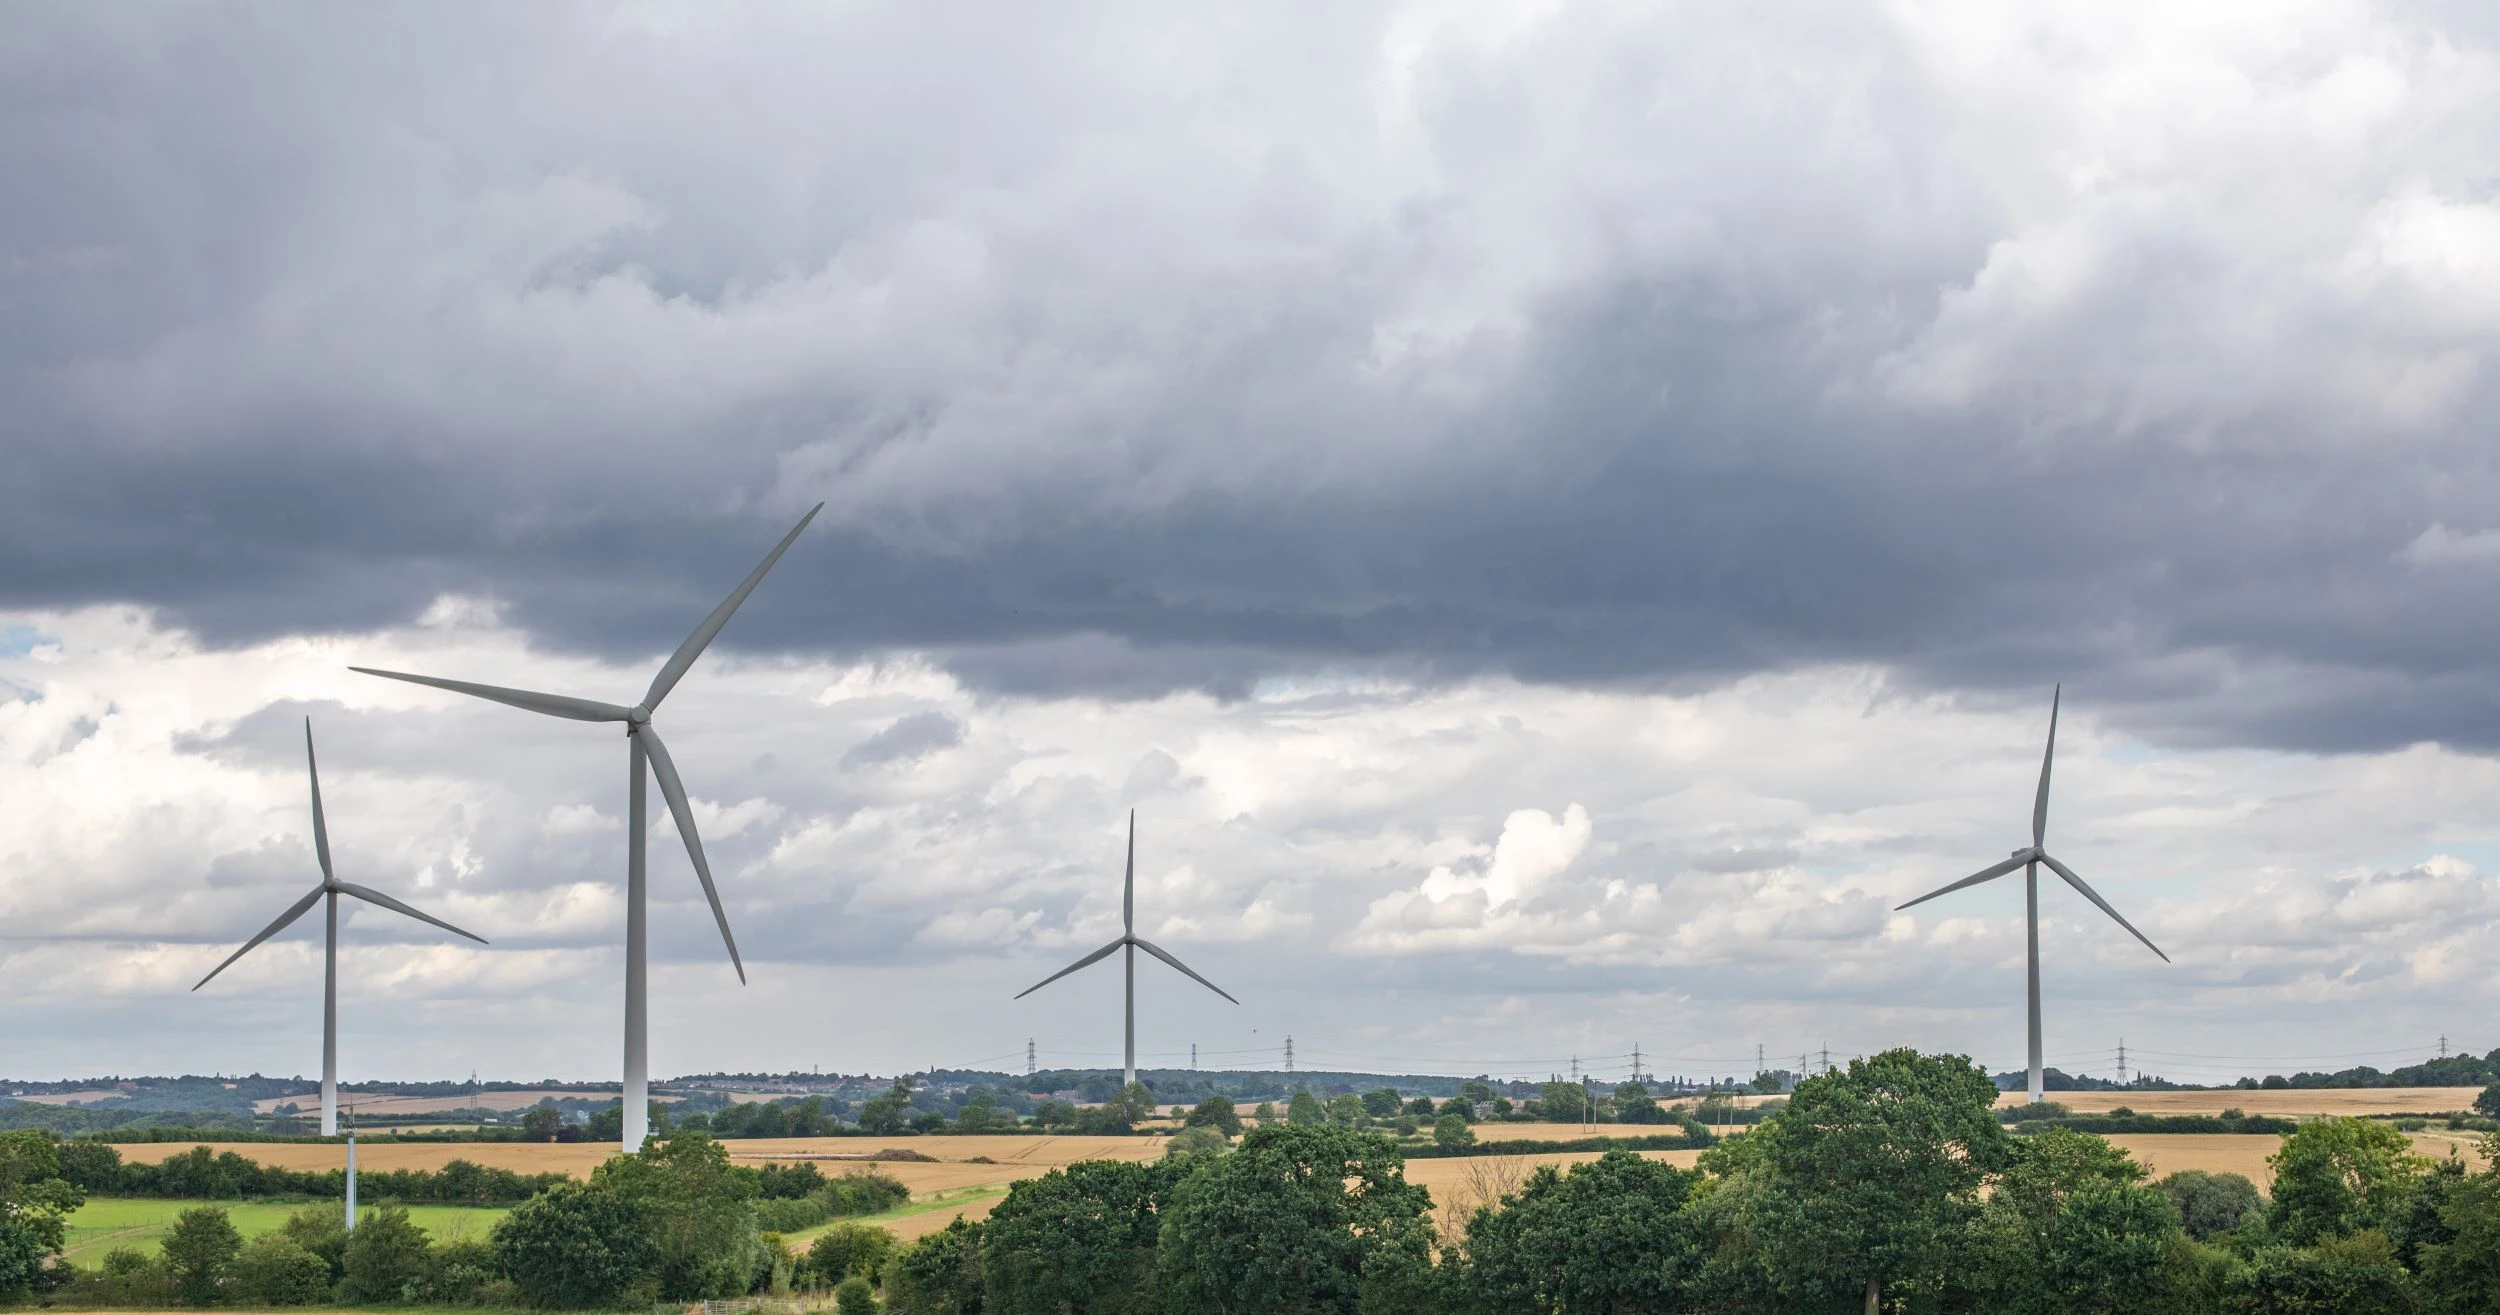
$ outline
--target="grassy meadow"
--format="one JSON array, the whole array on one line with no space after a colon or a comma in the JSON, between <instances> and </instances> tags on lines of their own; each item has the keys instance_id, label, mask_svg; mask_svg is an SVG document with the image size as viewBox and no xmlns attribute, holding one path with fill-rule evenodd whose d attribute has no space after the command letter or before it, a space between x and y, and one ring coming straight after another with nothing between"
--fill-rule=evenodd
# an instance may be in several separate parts
<instances>
[{"instance_id":1,"label":"grassy meadow","mask_svg":"<svg viewBox=\"0 0 2500 1315\"><path fill-rule=\"evenodd\" d=\"M153 1255L182 1210L212 1204L225 1210L237 1229L246 1239L279 1229L305 1202L212 1201L135 1198L95 1198L69 1216L67 1245L64 1253L73 1263L92 1268L112 1249L128 1247ZM437 1242L464 1238L481 1240L507 1208L418 1205L409 1207L409 1216ZM330 1209L343 1209L338 1203L319 1203Z\"/></svg>"}]
</instances>

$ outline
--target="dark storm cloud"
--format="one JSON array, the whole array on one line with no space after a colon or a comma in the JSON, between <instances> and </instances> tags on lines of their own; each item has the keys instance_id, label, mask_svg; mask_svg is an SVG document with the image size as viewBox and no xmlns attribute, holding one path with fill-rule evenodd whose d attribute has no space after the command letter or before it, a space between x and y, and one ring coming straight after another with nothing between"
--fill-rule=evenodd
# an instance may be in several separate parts
<instances>
[{"instance_id":1,"label":"dark storm cloud","mask_svg":"<svg viewBox=\"0 0 2500 1315\"><path fill-rule=\"evenodd\" d=\"M935 650L967 679L1011 691L1246 691L1265 676L1327 665L1594 684L1696 681L1819 661L1891 663L1919 682L2033 694L2052 680L2156 740L2345 749L2430 740L2500 746L2491 559L2408 560L2425 529L2484 530L2500 479L2479 422L2493 402L2470 326L2428 329L2399 293L2286 287L2364 233L2412 176L2473 196L2488 97L2386 119L2413 133L2383 166L2237 156L2237 168L2317 173L2321 190L2238 211L2155 185L2077 200L2028 149L2076 127L2007 90L2000 106L1934 75L1903 32L1799 9L1610 38L1548 29L1493 54L1452 41L1405 64L1409 144L1374 141L1390 18L1333 10L1213 39L1137 15L958 26L909 13L691 12L643 29L591 10L59 9L31 12L0 40L0 305L11 478L0 486L0 604L146 603L220 644L404 621L444 592L491 596L547 646L623 657L665 652L811 500L834 502L723 642L775 651ZM2323 383L2344 368L2408 380L2449 352L2466 367L2402 425ZM2079 249L2083 287L2044 308L2019 296L2027 267ZM1779 51L1799 85L1744 79L1727 51ZM1204 60L1176 86L1151 53L1160 38Z\"/></svg>"}]
</instances>

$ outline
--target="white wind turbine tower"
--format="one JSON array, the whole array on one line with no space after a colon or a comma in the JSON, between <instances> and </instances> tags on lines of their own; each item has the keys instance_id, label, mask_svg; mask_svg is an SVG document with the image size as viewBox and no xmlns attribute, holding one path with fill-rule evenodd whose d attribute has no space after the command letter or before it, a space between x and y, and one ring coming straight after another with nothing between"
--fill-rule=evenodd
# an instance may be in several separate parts
<instances>
[{"instance_id":1,"label":"white wind turbine tower","mask_svg":"<svg viewBox=\"0 0 2500 1315\"><path fill-rule=\"evenodd\" d=\"M319 786L309 717L305 727L315 855L322 874L321 882L193 987L195 992L241 957L293 923L319 901L326 901L321 1135L330 1136L337 1132L337 985L338 899L342 893L436 926L485 945L484 939L371 889L337 879L327 842L326 821Z\"/></svg>"},{"instance_id":2,"label":"white wind turbine tower","mask_svg":"<svg viewBox=\"0 0 2500 1315\"><path fill-rule=\"evenodd\" d=\"M1166 951L1134 934L1134 838L1135 820L1133 809L1130 814L1127 860L1123 899L1123 935L1013 997L1018 1000L1057 980L1098 962L1117 950L1126 950L1124 1079L1123 1087L1136 1083L1135 1018L1135 952L1141 948L1237 1006L1239 1002Z\"/></svg>"},{"instance_id":3,"label":"white wind turbine tower","mask_svg":"<svg viewBox=\"0 0 2500 1315\"><path fill-rule=\"evenodd\" d=\"M2035 801L2031 846L2013 851L2011 857L1940 889L1897 907L1897 912L1960 889L1990 881L2019 867L2025 871L2028 960L2028 1093L2031 1104L2044 1099L2043 1077L2037 868L2044 864L2167 963L2168 957L2069 868L2043 849L2058 706L2063 686L2053 692L2052 714Z\"/></svg>"},{"instance_id":4,"label":"white wind turbine tower","mask_svg":"<svg viewBox=\"0 0 2500 1315\"><path fill-rule=\"evenodd\" d=\"M811 508L731 594L678 647L651 682L640 704L629 707L564 696L360 667L351 670L457 692L556 717L593 722L622 723L629 746L628 869L622 1111L623 1149L638 1152L648 1133L646 849L647 829L646 776L656 777L742 984L746 978L722 904L719 900L681 779L651 719L657 708L824 504Z\"/></svg>"}]
</instances>

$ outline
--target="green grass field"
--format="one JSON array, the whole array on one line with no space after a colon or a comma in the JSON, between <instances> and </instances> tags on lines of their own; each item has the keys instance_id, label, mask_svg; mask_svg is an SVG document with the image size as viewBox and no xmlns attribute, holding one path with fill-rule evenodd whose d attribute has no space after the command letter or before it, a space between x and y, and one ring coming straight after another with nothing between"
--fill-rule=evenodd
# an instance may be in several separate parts
<instances>
[{"instance_id":1,"label":"green grass field","mask_svg":"<svg viewBox=\"0 0 2500 1315\"><path fill-rule=\"evenodd\" d=\"M227 1202L122 1198L95 1198L68 1217L67 1258L83 1266L94 1267L110 1249L127 1246L153 1255L182 1210L211 1203L225 1209L236 1228L246 1239L278 1229L303 1203ZM409 1206L410 1217L437 1242L462 1238L481 1240L508 1209L428 1205ZM338 1203L326 1203L324 1209L340 1210Z\"/></svg>"}]
</instances>

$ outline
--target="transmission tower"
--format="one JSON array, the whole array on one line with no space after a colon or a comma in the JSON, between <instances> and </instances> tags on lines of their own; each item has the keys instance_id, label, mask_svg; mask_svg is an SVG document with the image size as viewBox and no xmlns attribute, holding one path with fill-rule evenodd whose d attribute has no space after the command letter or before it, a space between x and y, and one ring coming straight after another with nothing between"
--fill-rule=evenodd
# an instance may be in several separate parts
<instances>
[{"instance_id":1,"label":"transmission tower","mask_svg":"<svg viewBox=\"0 0 2500 1315\"><path fill-rule=\"evenodd\" d=\"M2117 1051L2118 1080L2122 1086L2127 1082L2127 1067L2125 1042L2122 1036Z\"/></svg>"},{"instance_id":2,"label":"transmission tower","mask_svg":"<svg viewBox=\"0 0 2500 1315\"><path fill-rule=\"evenodd\" d=\"M1192 1043L1190 1049L1190 1067L1193 1071L1197 1069L1198 1065L1198 1048L1196 1043Z\"/></svg>"},{"instance_id":3,"label":"transmission tower","mask_svg":"<svg viewBox=\"0 0 2500 1315\"><path fill-rule=\"evenodd\" d=\"M1821 1051L1821 1072L1827 1076L1831 1071L1830 1050L1826 1042Z\"/></svg>"},{"instance_id":4,"label":"transmission tower","mask_svg":"<svg viewBox=\"0 0 2500 1315\"><path fill-rule=\"evenodd\" d=\"M1028 1042L1026 1060L1026 1074L1029 1078L1037 1072L1036 1057L1036 1049L1034 1040L1029 1037Z\"/></svg>"},{"instance_id":5,"label":"transmission tower","mask_svg":"<svg viewBox=\"0 0 2500 1315\"><path fill-rule=\"evenodd\" d=\"M1289 1074L1295 1073L1295 1059L1293 1038L1289 1035L1285 1038L1284 1057L1285 1071Z\"/></svg>"},{"instance_id":6,"label":"transmission tower","mask_svg":"<svg viewBox=\"0 0 2500 1315\"><path fill-rule=\"evenodd\" d=\"M1636 1042L1632 1052L1632 1064L1631 1081L1636 1084L1642 1083L1642 1061L1640 1045Z\"/></svg>"},{"instance_id":7,"label":"transmission tower","mask_svg":"<svg viewBox=\"0 0 2500 1315\"><path fill-rule=\"evenodd\" d=\"M2439 1036L2438 1047L2439 1058L2444 1059L2448 1057L2448 1041L2444 1032Z\"/></svg>"}]
</instances>

